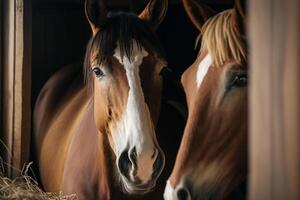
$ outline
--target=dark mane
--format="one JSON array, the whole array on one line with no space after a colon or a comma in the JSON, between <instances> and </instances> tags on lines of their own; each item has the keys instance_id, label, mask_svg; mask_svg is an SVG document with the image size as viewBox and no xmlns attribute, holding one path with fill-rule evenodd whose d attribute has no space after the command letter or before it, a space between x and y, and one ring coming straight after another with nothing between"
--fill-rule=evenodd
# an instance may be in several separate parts
<instances>
[{"instance_id":1,"label":"dark mane","mask_svg":"<svg viewBox=\"0 0 300 200\"><path fill-rule=\"evenodd\" d=\"M141 20L137 15L133 13L117 12L110 12L105 21L101 26L101 30L96 33L90 40L87 46L86 54L84 64L84 70L85 82L87 82L90 89L92 89L92 84L88 82L93 79L90 78L91 66L90 59L92 55L91 54L97 53L98 64L104 63L109 64L112 57L117 44L119 44L120 48L121 57L125 55L130 59L132 51L133 45L133 39L136 41L138 46L142 47L151 52L156 52L158 57L163 54L162 48L158 39L150 28L147 23Z\"/></svg>"}]
</instances>

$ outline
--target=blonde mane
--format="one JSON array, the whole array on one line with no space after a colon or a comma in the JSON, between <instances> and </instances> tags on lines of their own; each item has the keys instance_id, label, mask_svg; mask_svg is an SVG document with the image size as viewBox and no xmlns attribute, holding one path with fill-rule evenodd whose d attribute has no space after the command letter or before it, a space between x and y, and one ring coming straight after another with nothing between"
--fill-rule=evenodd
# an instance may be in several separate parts
<instances>
[{"instance_id":1,"label":"blonde mane","mask_svg":"<svg viewBox=\"0 0 300 200\"><path fill-rule=\"evenodd\" d=\"M230 61L234 61L240 64L245 63L247 54L246 49L246 44L238 30L232 23L233 23L232 17L233 9L229 9L218 14L208 19L203 26L202 31L202 38L201 49L207 49L212 58L212 62L214 66L223 66L226 62Z\"/></svg>"}]
</instances>

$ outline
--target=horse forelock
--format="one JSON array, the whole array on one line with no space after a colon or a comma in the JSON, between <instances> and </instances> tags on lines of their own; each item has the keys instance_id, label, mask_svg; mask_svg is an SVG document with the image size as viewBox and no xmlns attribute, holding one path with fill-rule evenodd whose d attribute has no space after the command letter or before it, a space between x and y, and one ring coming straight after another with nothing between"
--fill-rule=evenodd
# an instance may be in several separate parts
<instances>
[{"instance_id":1,"label":"horse forelock","mask_svg":"<svg viewBox=\"0 0 300 200\"><path fill-rule=\"evenodd\" d=\"M212 58L212 65L217 67L223 66L226 62L231 61L238 63L240 65L245 64L247 57L247 50L246 43L245 39L234 22L233 14L234 10L232 9L228 9L208 19L205 23L202 28L202 36L201 49L207 49Z\"/></svg>"}]
</instances>

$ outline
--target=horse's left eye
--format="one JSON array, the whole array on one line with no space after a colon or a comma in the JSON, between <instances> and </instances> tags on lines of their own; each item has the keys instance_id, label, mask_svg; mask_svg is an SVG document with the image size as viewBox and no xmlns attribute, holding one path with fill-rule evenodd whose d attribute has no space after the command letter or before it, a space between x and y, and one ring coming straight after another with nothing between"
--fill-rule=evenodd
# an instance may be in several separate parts
<instances>
[{"instance_id":1,"label":"horse's left eye","mask_svg":"<svg viewBox=\"0 0 300 200\"><path fill-rule=\"evenodd\" d=\"M100 78L104 76L104 72L98 67L95 67L91 70L95 73L96 77Z\"/></svg>"},{"instance_id":2,"label":"horse's left eye","mask_svg":"<svg viewBox=\"0 0 300 200\"><path fill-rule=\"evenodd\" d=\"M247 85L247 74L245 73L241 73L243 74L235 74L233 75L229 85L230 88L237 87L243 87Z\"/></svg>"}]
</instances>

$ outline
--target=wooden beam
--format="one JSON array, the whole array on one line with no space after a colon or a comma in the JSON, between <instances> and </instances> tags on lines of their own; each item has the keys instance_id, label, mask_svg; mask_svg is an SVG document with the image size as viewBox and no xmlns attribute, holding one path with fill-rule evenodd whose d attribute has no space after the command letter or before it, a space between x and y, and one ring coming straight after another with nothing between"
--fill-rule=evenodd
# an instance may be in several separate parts
<instances>
[{"instance_id":1,"label":"wooden beam","mask_svg":"<svg viewBox=\"0 0 300 200\"><path fill-rule=\"evenodd\" d=\"M8 149L5 160L8 165L7 169L8 176L12 177L16 175L23 165L24 161L28 161L31 129L31 108L30 104L31 94L31 20L31 0L3 0L3 16L4 20L3 37L3 90L3 127L4 141Z\"/></svg>"},{"instance_id":2,"label":"wooden beam","mask_svg":"<svg viewBox=\"0 0 300 200\"><path fill-rule=\"evenodd\" d=\"M249 25L251 66L250 69L250 133L249 137L250 145L249 153L250 157L250 199L257 200L280 200L284 199L295 200L300 199L300 86L300 39L299 35L300 29L300 0L250 0L249 9Z\"/></svg>"},{"instance_id":3,"label":"wooden beam","mask_svg":"<svg viewBox=\"0 0 300 200\"><path fill-rule=\"evenodd\" d=\"M3 130L3 115L2 117L3 109L3 89L3 83L2 85L3 77L2 79L3 71L3 61L2 57L3 51L2 52L3 46L3 39L2 41L3 33L2 35L3 29L3 1L0 1L0 98L0 130ZM2 145L1 144L3 142L0 142L0 158L1 158L5 155L3 155L4 149ZM3 131L0 131L0 140L3 141Z\"/></svg>"}]
</instances>

